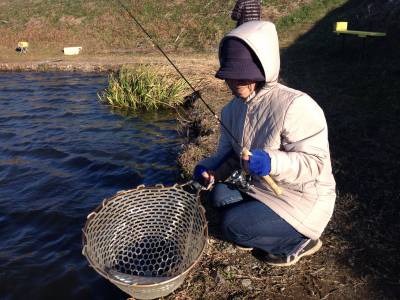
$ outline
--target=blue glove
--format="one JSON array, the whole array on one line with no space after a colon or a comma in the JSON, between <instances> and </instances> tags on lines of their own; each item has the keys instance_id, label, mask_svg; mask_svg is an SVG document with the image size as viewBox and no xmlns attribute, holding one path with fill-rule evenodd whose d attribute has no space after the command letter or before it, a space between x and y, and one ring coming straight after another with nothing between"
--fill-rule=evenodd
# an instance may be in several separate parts
<instances>
[{"instance_id":1,"label":"blue glove","mask_svg":"<svg viewBox=\"0 0 400 300\"><path fill-rule=\"evenodd\" d=\"M197 165L194 170L193 177L193 179L203 185L206 185L205 179L202 175L202 173L206 171L207 173L208 169L207 168L201 165Z\"/></svg>"},{"instance_id":2,"label":"blue glove","mask_svg":"<svg viewBox=\"0 0 400 300\"><path fill-rule=\"evenodd\" d=\"M259 149L256 149L251 151L252 154L249 159L249 170L250 174L260 176L264 176L269 175L269 174L271 170L271 159L268 153L263 150Z\"/></svg>"}]
</instances>

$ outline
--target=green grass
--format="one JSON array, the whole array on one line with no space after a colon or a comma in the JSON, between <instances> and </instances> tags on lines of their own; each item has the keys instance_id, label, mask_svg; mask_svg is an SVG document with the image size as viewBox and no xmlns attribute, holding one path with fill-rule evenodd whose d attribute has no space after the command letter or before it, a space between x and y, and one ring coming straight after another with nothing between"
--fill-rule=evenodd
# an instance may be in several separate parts
<instances>
[{"instance_id":1,"label":"green grass","mask_svg":"<svg viewBox=\"0 0 400 300\"><path fill-rule=\"evenodd\" d=\"M61 49L65 46L76 45L82 46L87 54L94 55L116 50L130 52L153 49L152 44L149 40L116 1L98 0L89 1L79 0L68 0L64 1L54 0L29 1L17 0L2 0L0 4L0 33L1 39L0 48L14 49L17 41L26 40L30 42L32 49L37 49L38 53L48 49ZM130 0L122 0L159 45L167 51L194 52L202 52L215 51L218 47L219 42L225 33L234 28L235 24L230 18L230 13L235 4L235 0L202 0L168 1L148 0L144 1ZM275 12L273 17L281 40L284 47L295 39L294 35L305 30L303 25L311 26L331 11L345 4L347 0L273 0L263 0L263 9L269 12ZM323 42L324 36L318 37Z\"/></svg>"},{"instance_id":2,"label":"green grass","mask_svg":"<svg viewBox=\"0 0 400 300\"><path fill-rule=\"evenodd\" d=\"M342 5L349 0L314 0L310 3L302 6L290 14L286 16L281 17L276 24L278 31L283 32L291 29L291 27L301 24L308 23L313 23L322 17L324 17L329 11Z\"/></svg>"},{"instance_id":3,"label":"green grass","mask_svg":"<svg viewBox=\"0 0 400 300\"><path fill-rule=\"evenodd\" d=\"M2 47L14 47L16 40L24 39L28 40L36 47L53 47L68 44L78 44L92 51L99 51L107 49L133 49L140 48L151 49L151 44L122 8L117 1L97 0L90 1L78 0L68 0L64 1L54 0L31 1L13 0L5 0L0 3L0 19L8 23L1 23L0 32L2 38ZM168 50L188 50L196 52L215 50L224 34L235 27L235 22L230 19L230 14L236 0L202 0L168 1L149 0L145 1L123 0L124 4L128 7L159 45ZM283 30L294 24L306 19L315 5L300 10L278 22ZM282 1L274 0L264 1L265 8L278 11L283 15L288 13ZM339 3L339 0L321 1Z\"/></svg>"},{"instance_id":4,"label":"green grass","mask_svg":"<svg viewBox=\"0 0 400 300\"><path fill-rule=\"evenodd\" d=\"M152 110L170 108L175 108L183 103L185 94L187 89L186 84L182 79L177 79L169 74L164 72L156 71L154 67L142 65L135 69L131 69L124 67L116 73L109 75L109 84L107 88L98 95L101 102L114 107L123 108L128 108L134 110Z\"/></svg>"},{"instance_id":5,"label":"green grass","mask_svg":"<svg viewBox=\"0 0 400 300\"><path fill-rule=\"evenodd\" d=\"M2 46L14 46L16 38L24 38L37 45L47 45L57 43L75 43L80 42L86 48L96 49L117 48L150 48L151 44L122 8L117 1L98 0L94 1L74 0L59 1L53 0L32 1L12 0L5 0L0 5L0 20L7 21L0 26L0 34L6 37L2 42ZM161 46L170 49L191 49L196 52L215 48L224 33L234 26L234 22L230 20L228 12L234 4L234 0L224 1L196 0L190 0L182 2L153 0L143 1L123 0L123 2Z\"/></svg>"},{"instance_id":6,"label":"green grass","mask_svg":"<svg viewBox=\"0 0 400 300\"><path fill-rule=\"evenodd\" d=\"M100 0L95 1L95 5L88 5L87 1L79 0L68 0L62 1L48 0L27 2L27 1L16 0L14 1L4 1L11 3L4 5L0 13L0 19L8 19L14 28L20 30L32 19L36 19L40 18L47 21L50 24L54 26L60 25L60 18L63 16L72 16L78 18L84 17L88 18L92 18L101 13L101 11L110 6L107 1Z\"/></svg>"}]
</instances>

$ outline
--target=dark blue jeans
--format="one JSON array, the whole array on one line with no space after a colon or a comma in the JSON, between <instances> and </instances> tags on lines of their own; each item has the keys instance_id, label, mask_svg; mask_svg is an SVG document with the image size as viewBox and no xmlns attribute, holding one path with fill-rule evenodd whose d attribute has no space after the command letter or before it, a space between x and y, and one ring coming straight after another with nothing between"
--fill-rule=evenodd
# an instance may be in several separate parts
<instances>
[{"instance_id":1,"label":"dark blue jeans","mask_svg":"<svg viewBox=\"0 0 400 300\"><path fill-rule=\"evenodd\" d=\"M288 223L263 203L241 192L233 187L219 182L214 188L210 195L213 206L219 209L222 214L221 230L224 238L236 244L248 247L256 248L274 254L282 254L286 255L290 253L308 238L304 236L297 231Z\"/></svg>"}]
</instances>

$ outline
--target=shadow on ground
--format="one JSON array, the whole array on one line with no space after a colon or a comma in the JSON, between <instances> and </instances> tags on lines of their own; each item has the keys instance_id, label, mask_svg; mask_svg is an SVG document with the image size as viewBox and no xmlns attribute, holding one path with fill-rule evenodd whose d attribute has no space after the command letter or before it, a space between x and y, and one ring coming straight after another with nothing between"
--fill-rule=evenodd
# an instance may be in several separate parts
<instances>
[{"instance_id":1,"label":"shadow on ground","mask_svg":"<svg viewBox=\"0 0 400 300\"><path fill-rule=\"evenodd\" d=\"M399 278L400 262L399 248L400 244L400 191L399 187L400 147L399 128L400 62L398 55L400 49L398 38L400 31L400 3L392 7L393 1L348 1L345 5L329 13L290 47L282 51L282 81L289 86L307 92L324 108L330 132L330 144L338 195L334 216L324 235L328 245L337 256L339 261L351 269L356 276L388 298L396 298L400 293L400 282ZM343 46L341 38L332 33L333 22L347 20L351 29L388 32L387 38L372 38L364 41L358 37L347 37ZM330 238L337 237L336 242Z\"/></svg>"},{"instance_id":2,"label":"shadow on ground","mask_svg":"<svg viewBox=\"0 0 400 300\"><path fill-rule=\"evenodd\" d=\"M400 62L396 55L399 51L400 13L400 0L349 0L343 6L330 12L290 46L281 52L281 82L311 95L324 109L329 127L331 151L338 196L333 217L322 237L324 247L310 258L305 258L289 268L278 268L269 266L259 261L248 252L244 252L221 240L218 228L219 214L205 201L210 233L210 244L197 270L173 297L179 299L231 299L396 299L400 293L400 285L398 273L400 269L399 240L400 236L399 171L400 138L397 134L400 125L398 96L400 92ZM217 129L204 123L210 119L209 113L196 110L190 114L198 123L200 128L210 126L212 134L200 134L191 138L189 144L180 159L188 174L200 158L214 151L217 137ZM333 23L340 20L350 21L350 29L388 32L388 36L383 39L366 40L365 49L360 38L347 38L343 48L341 38L332 33ZM206 94L222 100L217 106L219 111L231 96L219 88Z\"/></svg>"}]
</instances>

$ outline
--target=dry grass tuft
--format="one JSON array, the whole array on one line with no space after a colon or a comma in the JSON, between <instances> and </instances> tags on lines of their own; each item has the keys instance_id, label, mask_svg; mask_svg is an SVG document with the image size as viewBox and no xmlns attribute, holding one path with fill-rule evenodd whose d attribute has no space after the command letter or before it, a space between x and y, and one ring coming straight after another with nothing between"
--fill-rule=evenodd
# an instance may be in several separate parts
<instances>
[{"instance_id":1,"label":"dry grass tuft","mask_svg":"<svg viewBox=\"0 0 400 300\"><path fill-rule=\"evenodd\" d=\"M170 74L161 71L153 66L147 65L142 65L134 69L123 67L116 73L109 74L109 83L107 88L98 95L101 102L114 107L123 108L127 108L135 110L153 110L169 108L175 108L183 103L187 88L185 81Z\"/></svg>"}]
</instances>

